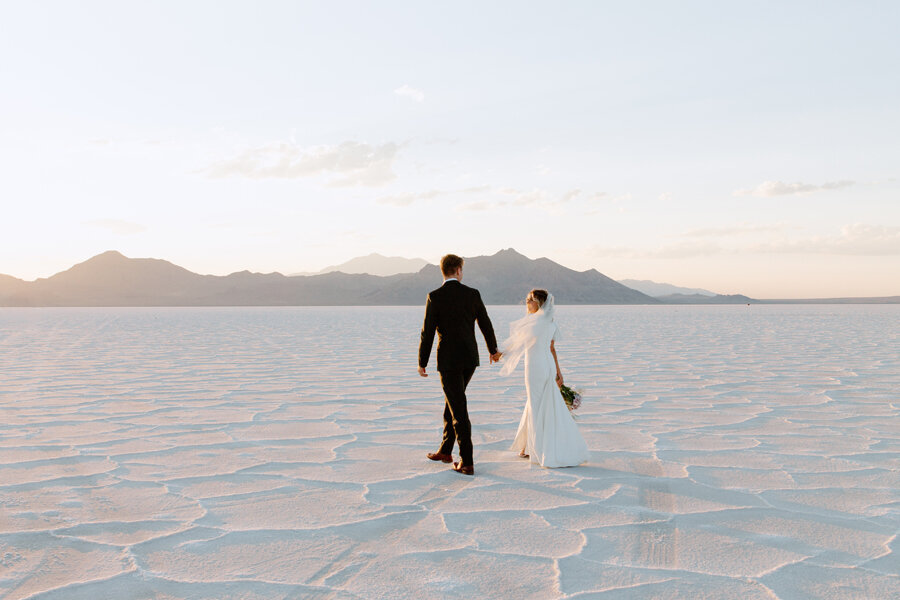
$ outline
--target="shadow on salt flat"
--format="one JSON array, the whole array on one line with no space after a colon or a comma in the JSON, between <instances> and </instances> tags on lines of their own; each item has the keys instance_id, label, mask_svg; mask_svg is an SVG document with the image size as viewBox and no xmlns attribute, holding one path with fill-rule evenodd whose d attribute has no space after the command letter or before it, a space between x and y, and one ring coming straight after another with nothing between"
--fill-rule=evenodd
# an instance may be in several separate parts
<instances>
[{"instance_id":1,"label":"shadow on salt flat","mask_svg":"<svg viewBox=\"0 0 900 600\"><path fill-rule=\"evenodd\" d=\"M785 565L806 559L811 555L785 547L783 542L744 535L728 535L687 519L676 518L669 521L590 529L584 531L587 542L580 556L587 559L616 566L687 571L733 578L748 578L757 577Z\"/></svg>"},{"instance_id":2,"label":"shadow on salt flat","mask_svg":"<svg viewBox=\"0 0 900 600\"><path fill-rule=\"evenodd\" d=\"M848 598L883 599L900 597L900 579L896 572L889 575L885 575L864 569L825 567L806 564L798 564L787 566L761 578L762 582L783 598L803 598L842 599Z\"/></svg>"},{"instance_id":3,"label":"shadow on salt flat","mask_svg":"<svg viewBox=\"0 0 900 600\"><path fill-rule=\"evenodd\" d=\"M505 555L465 548L455 550L419 552L376 558L364 567L356 577L348 581L343 587L365 598L396 598L399 590L413 590L417 599L427 600L465 597L476 598L497 597L500 590L503 596L510 598L553 598L558 596L556 569L553 560L516 555Z\"/></svg>"}]
</instances>

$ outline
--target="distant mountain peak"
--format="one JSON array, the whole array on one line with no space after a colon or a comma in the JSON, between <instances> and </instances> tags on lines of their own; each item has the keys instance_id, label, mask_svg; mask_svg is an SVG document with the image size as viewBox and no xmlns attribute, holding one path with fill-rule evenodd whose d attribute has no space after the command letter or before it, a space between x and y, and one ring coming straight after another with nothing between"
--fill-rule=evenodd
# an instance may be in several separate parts
<instances>
[{"instance_id":1,"label":"distant mountain peak","mask_svg":"<svg viewBox=\"0 0 900 600\"><path fill-rule=\"evenodd\" d=\"M497 252L494 256L502 256L528 258L522 254L517 251L513 248L506 248L508 249L503 249Z\"/></svg>"},{"instance_id":2,"label":"distant mountain peak","mask_svg":"<svg viewBox=\"0 0 900 600\"><path fill-rule=\"evenodd\" d=\"M76 271L103 269L117 267L128 263L132 260L115 250L109 250L102 253L98 254L72 266L68 271Z\"/></svg>"},{"instance_id":3,"label":"distant mountain peak","mask_svg":"<svg viewBox=\"0 0 900 600\"><path fill-rule=\"evenodd\" d=\"M126 256L116 250L108 250L74 265L68 270L119 268L126 268L142 262L158 260L156 259L133 259Z\"/></svg>"},{"instance_id":4,"label":"distant mountain peak","mask_svg":"<svg viewBox=\"0 0 900 600\"><path fill-rule=\"evenodd\" d=\"M708 290L697 288L689 288L666 283L655 282L650 280L643 280L626 279L618 281L619 283L653 297L659 298L674 295L693 295L711 297L716 296L716 293Z\"/></svg>"},{"instance_id":5,"label":"distant mountain peak","mask_svg":"<svg viewBox=\"0 0 900 600\"><path fill-rule=\"evenodd\" d=\"M108 250L91 258L90 260L119 260L128 259L122 253L116 250Z\"/></svg>"},{"instance_id":6,"label":"distant mountain peak","mask_svg":"<svg viewBox=\"0 0 900 600\"><path fill-rule=\"evenodd\" d=\"M366 274L380 276L387 276L417 272L430 263L422 258L410 258L385 256L376 252L367 255L354 258L338 265L333 265L316 272L295 273L292 275L320 275L338 271L348 274Z\"/></svg>"},{"instance_id":7,"label":"distant mountain peak","mask_svg":"<svg viewBox=\"0 0 900 600\"><path fill-rule=\"evenodd\" d=\"M512 248L508 248L499 251L493 255L484 258L498 259L507 264L514 264L529 263L533 260ZM476 257L480 259L483 257Z\"/></svg>"},{"instance_id":8,"label":"distant mountain peak","mask_svg":"<svg viewBox=\"0 0 900 600\"><path fill-rule=\"evenodd\" d=\"M226 276L200 275L161 259L127 257L112 249L49 278L29 283L0 277L0 306L194 306L359 305L417 305L441 282L438 267L421 259L399 259L402 268L411 268L410 262L418 262L413 271L384 277L335 271L321 277L286 277L277 273L261 274L245 270ZM534 286L551 290L562 304L657 304L661 301L614 281L595 269L581 272L562 266L547 258L530 259L511 247L490 255L467 258L466 282L481 291L484 302L491 304L518 304ZM682 296L673 299L672 303L734 303L747 301L746 297L717 297L709 300ZM355 260L358 267L383 267L387 259L377 253Z\"/></svg>"}]
</instances>

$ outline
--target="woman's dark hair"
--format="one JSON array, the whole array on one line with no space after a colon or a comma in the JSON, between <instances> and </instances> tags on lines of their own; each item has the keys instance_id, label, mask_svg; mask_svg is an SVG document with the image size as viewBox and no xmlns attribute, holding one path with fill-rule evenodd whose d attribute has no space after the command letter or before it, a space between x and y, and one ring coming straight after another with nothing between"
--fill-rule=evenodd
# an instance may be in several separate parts
<instances>
[{"instance_id":1,"label":"woman's dark hair","mask_svg":"<svg viewBox=\"0 0 900 600\"><path fill-rule=\"evenodd\" d=\"M542 307L546 301L548 297L548 292L543 289L534 289L530 291L530 296Z\"/></svg>"},{"instance_id":2,"label":"woman's dark hair","mask_svg":"<svg viewBox=\"0 0 900 600\"><path fill-rule=\"evenodd\" d=\"M459 268L463 266L464 259L454 254L447 254L440 260L440 267L443 275L448 276L453 275Z\"/></svg>"}]
</instances>

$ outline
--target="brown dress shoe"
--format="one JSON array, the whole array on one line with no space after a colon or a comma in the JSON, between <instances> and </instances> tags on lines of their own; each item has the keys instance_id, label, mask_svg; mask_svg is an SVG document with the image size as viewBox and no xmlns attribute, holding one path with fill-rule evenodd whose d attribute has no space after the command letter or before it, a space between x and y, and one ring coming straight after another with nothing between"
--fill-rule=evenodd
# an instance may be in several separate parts
<instances>
[{"instance_id":1,"label":"brown dress shoe","mask_svg":"<svg viewBox=\"0 0 900 600\"><path fill-rule=\"evenodd\" d=\"M440 461L445 463L449 463L453 462L452 459L452 455L448 454L444 454L439 452L433 453L427 453L427 458L434 461Z\"/></svg>"},{"instance_id":2,"label":"brown dress shoe","mask_svg":"<svg viewBox=\"0 0 900 600\"><path fill-rule=\"evenodd\" d=\"M466 475L474 475L474 465L469 465L465 466L460 463L462 462L454 462L453 470Z\"/></svg>"}]
</instances>

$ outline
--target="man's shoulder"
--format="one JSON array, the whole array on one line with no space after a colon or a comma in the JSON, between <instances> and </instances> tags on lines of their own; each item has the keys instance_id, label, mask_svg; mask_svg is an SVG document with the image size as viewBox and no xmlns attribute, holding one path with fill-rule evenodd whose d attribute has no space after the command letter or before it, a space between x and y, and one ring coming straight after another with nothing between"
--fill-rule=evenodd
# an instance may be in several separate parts
<instances>
[{"instance_id":1,"label":"man's shoulder","mask_svg":"<svg viewBox=\"0 0 900 600\"><path fill-rule=\"evenodd\" d=\"M428 293L427 297L427 301L432 304L439 303L444 299L446 295L446 290L442 287L440 287L435 289Z\"/></svg>"},{"instance_id":2,"label":"man's shoulder","mask_svg":"<svg viewBox=\"0 0 900 600\"><path fill-rule=\"evenodd\" d=\"M480 293L476 288L470 287L460 283L461 288L468 294L472 296L480 296Z\"/></svg>"}]
</instances>

